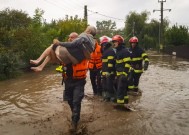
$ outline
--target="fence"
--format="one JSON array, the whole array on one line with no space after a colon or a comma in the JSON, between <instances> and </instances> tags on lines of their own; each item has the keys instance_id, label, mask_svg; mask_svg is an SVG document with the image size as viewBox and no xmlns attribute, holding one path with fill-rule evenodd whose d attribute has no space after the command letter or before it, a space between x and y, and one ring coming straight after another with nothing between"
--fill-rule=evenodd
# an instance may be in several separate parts
<instances>
[{"instance_id":1,"label":"fence","mask_svg":"<svg viewBox=\"0 0 189 135\"><path fill-rule=\"evenodd\" d=\"M171 55L175 54L176 56L189 59L189 46L185 45L181 45L183 46L169 46L165 48L163 52Z\"/></svg>"}]
</instances>

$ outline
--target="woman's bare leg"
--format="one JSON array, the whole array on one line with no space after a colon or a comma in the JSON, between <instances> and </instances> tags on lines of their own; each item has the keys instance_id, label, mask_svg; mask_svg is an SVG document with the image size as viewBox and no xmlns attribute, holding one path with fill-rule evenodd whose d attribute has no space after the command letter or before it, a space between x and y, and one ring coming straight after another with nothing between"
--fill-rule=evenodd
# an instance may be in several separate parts
<instances>
[{"instance_id":1,"label":"woman's bare leg","mask_svg":"<svg viewBox=\"0 0 189 135\"><path fill-rule=\"evenodd\" d=\"M59 62L54 51L52 49L49 54L45 59L42 64L36 67L31 67L31 69L37 72L42 71L46 64L51 61L53 63L54 63L58 62L59 64Z\"/></svg>"},{"instance_id":2,"label":"woman's bare leg","mask_svg":"<svg viewBox=\"0 0 189 135\"><path fill-rule=\"evenodd\" d=\"M31 69L37 72L42 71L45 66L51 59L51 57L49 56L47 56L41 65L40 65L36 67L31 67Z\"/></svg>"},{"instance_id":3,"label":"woman's bare leg","mask_svg":"<svg viewBox=\"0 0 189 135\"><path fill-rule=\"evenodd\" d=\"M33 64L37 65L38 64L46 57L49 55L50 55L51 51L54 51L52 49L52 45L47 48L46 49L41 55L38 59L34 60L30 60L30 63Z\"/></svg>"}]
</instances>

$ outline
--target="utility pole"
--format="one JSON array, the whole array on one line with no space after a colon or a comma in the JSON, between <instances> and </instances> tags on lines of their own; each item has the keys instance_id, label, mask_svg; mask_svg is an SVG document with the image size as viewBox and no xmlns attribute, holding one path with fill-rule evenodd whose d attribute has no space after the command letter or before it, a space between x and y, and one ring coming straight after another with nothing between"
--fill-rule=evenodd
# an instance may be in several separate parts
<instances>
[{"instance_id":1,"label":"utility pole","mask_svg":"<svg viewBox=\"0 0 189 135\"><path fill-rule=\"evenodd\" d=\"M159 31L160 29L159 35L159 39L160 43L159 47L160 45L160 49L163 49L164 39L164 33L163 20L163 11L167 11L168 10L170 13L171 9L167 9L163 9L163 3L167 1L165 0L158 0L158 3L160 3L160 10L153 10L153 12L158 11L162 12L161 13L160 17L161 16L160 22L161 20L160 24L161 22L160 27Z\"/></svg>"},{"instance_id":2,"label":"utility pole","mask_svg":"<svg viewBox=\"0 0 189 135\"><path fill-rule=\"evenodd\" d=\"M84 8L84 21L85 19L87 26L88 24L88 18L87 9L87 5L85 5Z\"/></svg>"},{"instance_id":3,"label":"utility pole","mask_svg":"<svg viewBox=\"0 0 189 135\"><path fill-rule=\"evenodd\" d=\"M132 33L134 37L135 35L135 20L133 23L133 28Z\"/></svg>"}]
</instances>

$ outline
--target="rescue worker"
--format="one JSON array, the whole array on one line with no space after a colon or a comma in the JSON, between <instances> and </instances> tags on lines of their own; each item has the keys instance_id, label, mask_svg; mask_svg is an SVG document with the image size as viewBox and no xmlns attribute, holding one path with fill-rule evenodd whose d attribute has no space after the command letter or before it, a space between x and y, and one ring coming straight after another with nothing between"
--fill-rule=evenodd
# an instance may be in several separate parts
<instances>
[{"instance_id":1,"label":"rescue worker","mask_svg":"<svg viewBox=\"0 0 189 135\"><path fill-rule=\"evenodd\" d=\"M142 73L143 73L143 69L144 71L148 69L149 61L148 56L145 52L140 46L139 48L138 42L138 38L134 36L135 37L131 37L129 41L130 45L129 51L131 56L131 65L134 71L133 74L133 78L131 82L131 84L129 84L129 91L130 91L134 94L141 95L141 91L138 89L139 81L140 78ZM144 62L144 66L143 64Z\"/></svg>"},{"instance_id":2,"label":"rescue worker","mask_svg":"<svg viewBox=\"0 0 189 135\"><path fill-rule=\"evenodd\" d=\"M125 105L123 106L127 108L129 107L128 102L129 104L129 98L127 92L128 84L127 77L129 73L130 67L131 57L130 59L130 54L126 48L125 46L123 37L119 35L116 35L112 37L112 41L116 50L116 62L115 67L116 71L117 83L117 89L116 93L117 97L117 104L120 105Z\"/></svg>"},{"instance_id":3,"label":"rescue worker","mask_svg":"<svg viewBox=\"0 0 189 135\"><path fill-rule=\"evenodd\" d=\"M72 129L70 129L74 132L76 132L78 123L80 119L81 105L82 100L84 96L84 87L85 89L86 80L88 69L88 64L89 60L85 58L80 63L76 64L72 64L72 63L64 65L64 69L63 73L65 86L65 97L66 97L72 113L71 120L72 121L71 123ZM74 54L77 56L81 54L79 53ZM93 33L93 36L97 35L95 34L97 33ZM79 44L82 44L82 40L81 43Z\"/></svg>"},{"instance_id":4,"label":"rescue worker","mask_svg":"<svg viewBox=\"0 0 189 135\"><path fill-rule=\"evenodd\" d=\"M81 104L81 102L84 96L84 89L86 81L86 76L88 69L88 60L84 59L80 63L73 65L75 64L62 64L62 73L63 81L65 84L65 89L63 93L63 100L68 102L69 105L72 112L72 115L71 120L72 118L71 127L72 125L71 129L74 133L77 129L78 122L80 118ZM77 38L78 34L75 32L73 32L69 35L68 42L72 42L73 40ZM78 53L77 55L79 55Z\"/></svg>"},{"instance_id":5,"label":"rescue worker","mask_svg":"<svg viewBox=\"0 0 189 135\"><path fill-rule=\"evenodd\" d=\"M95 45L95 49L91 54L91 58L90 58L88 66L90 75L90 79L92 86L94 96L95 95L102 95L102 87L101 80L101 76L100 72L101 74L102 62L101 58L102 56L101 47L98 43L96 39Z\"/></svg>"},{"instance_id":6,"label":"rescue worker","mask_svg":"<svg viewBox=\"0 0 189 135\"><path fill-rule=\"evenodd\" d=\"M62 84L63 86L64 79L65 75L64 77L65 74L63 68L64 68L64 64L62 63L60 63L60 67L59 65L56 69L56 71L62 73ZM75 32L73 32L69 34L68 38L68 42L71 42L78 37L78 34ZM65 90L63 90L63 101L67 101L67 99L65 95Z\"/></svg>"},{"instance_id":7,"label":"rescue worker","mask_svg":"<svg viewBox=\"0 0 189 135\"><path fill-rule=\"evenodd\" d=\"M110 42L112 39L106 36L104 36L100 38L100 42L102 50L102 73L101 71L102 79L103 93L103 97L105 101L110 101L114 102L116 98L115 95L115 88L114 84L115 76L115 58L116 52L115 48L112 48L112 44Z\"/></svg>"}]
</instances>

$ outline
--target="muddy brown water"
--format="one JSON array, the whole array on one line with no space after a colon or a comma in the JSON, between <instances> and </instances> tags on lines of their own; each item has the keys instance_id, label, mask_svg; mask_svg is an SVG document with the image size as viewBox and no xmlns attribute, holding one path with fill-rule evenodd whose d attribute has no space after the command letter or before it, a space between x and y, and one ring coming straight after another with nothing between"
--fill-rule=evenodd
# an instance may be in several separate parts
<instances>
[{"instance_id":1,"label":"muddy brown water","mask_svg":"<svg viewBox=\"0 0 189 135\"><path fill-rule=\"evenodd\" d=\"M157 54L149 51L150 64L149 69L142 75L139 87L143 92L142 96L130 96L130 102L136 111L132 112L114 108L112 103L103 102L101 98L93 96L90 82L88 77L87 80L85 95L86 95L82 103L81 117L79 130L77 134L94 135L119 135L117 134L126 135L189 135L189 60L178 58L174 56ZM55 66L51 68L47 68L43 71L39 73L29 72L18 78L0 82L0 135L67 135L72 134L69 132L70 124L70 110L66 102L62 101L63 86L61 84L61 75L54 70Z\"/></svg>"}]
</instances>

